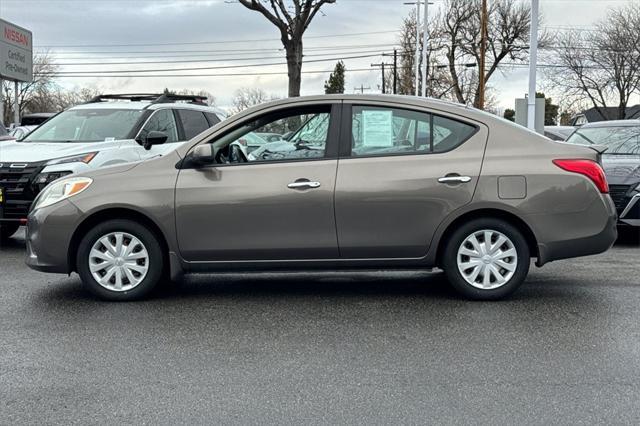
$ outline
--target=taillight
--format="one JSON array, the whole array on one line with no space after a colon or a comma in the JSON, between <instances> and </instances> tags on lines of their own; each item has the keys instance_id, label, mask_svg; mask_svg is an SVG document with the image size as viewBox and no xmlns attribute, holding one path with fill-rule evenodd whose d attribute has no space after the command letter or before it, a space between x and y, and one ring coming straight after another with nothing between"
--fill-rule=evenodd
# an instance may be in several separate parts
<instances>
[{"instance_id":1,"label":"taillight","mask_svg":"<svg viewBox=\"0 0 640 426\"><path fill-rule=\"evenodd\" d=\"M596 186L601 193L609 193L609 188L604 171L600 165L595 161L583 159L561 159L557 160L552 160L554 164L564 170L584 175L590 179Z\"/></svg>"}]
</instances>

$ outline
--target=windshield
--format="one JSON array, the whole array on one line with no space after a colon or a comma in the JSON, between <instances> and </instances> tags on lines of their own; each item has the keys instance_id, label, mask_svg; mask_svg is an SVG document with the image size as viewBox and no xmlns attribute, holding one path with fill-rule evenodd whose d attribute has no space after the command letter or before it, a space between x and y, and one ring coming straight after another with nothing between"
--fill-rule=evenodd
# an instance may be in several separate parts
<instances>
[{"instance_id":1,"label":"windshield","mask_svg":"<svg viewBox=\"0 0 640 426\"><path fill-rule=\"evenodd\" d=\"M569 143L581 145L600 145L608 147L606 154L621 155L640 154L640 126L621 126L617 127L599 127L578 129L565 141Z\"/></svg>"},{"instance_id":2,"label":"windshield","mask_svg":"<svg viewBox=\"0 0 640 426\"><path fill-rule=\"evenodd\" d=\"M59 114L40 126L23 139L24 142L94 142L109 141L127 138L145 110L117 109L79 109L77 110L68 110Z\"/></svg>"}]
</instances>

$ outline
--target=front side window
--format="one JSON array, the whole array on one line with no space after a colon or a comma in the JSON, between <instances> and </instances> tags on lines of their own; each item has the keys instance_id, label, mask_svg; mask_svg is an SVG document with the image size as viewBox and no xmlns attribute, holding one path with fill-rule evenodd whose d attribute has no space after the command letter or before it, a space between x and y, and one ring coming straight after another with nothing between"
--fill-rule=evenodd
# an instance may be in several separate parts
<instances>
[{"instance_id":1,"label":"front side window","mask_svg":"<svg viewBox=\"0 0 640 426\"><path fill-rule=\"evenodd\" d=\"M208 122L203 113L199 111L178 109L177 111L187 140L192 138L202 132L206 130L210 127Z\"/></svg>"},{"instance_id":2,"label":"front side window","mask_svg":"<svg viewBox=\"0 0 640 426\"><path fill-rule=\"evenodd\" d=\"M178 141L178 137L176 124L173 112L168 109L162 109L154 112L139 133L139 137L144 137L151 131L157 131L165 133L168 137L166 142L169 143Z\"/></svg>"},{"instance_id":3,"label":"front side window","mask_svg":"<svg viewBox=\"0 0 640 426\"><path fill-rule=\"evenodd\" d=\"M226 149L234 144L246 154L248 162L256 162L321 158L325 156L325 152L329 130L331 106L302 110L298 109L267 115L246 123L213 143L220 149ZM261 136L265 134L278 135L277 141L270 142Z\"/></svg>"},{"instance_id":4,"label":"front side window","mask_svg":"<svg viewBox=\"0 0 640 426\"><path fill-rule=\"evenodd\" d=\"M397 154L439 153L454 149L468 139L477 129L473 126L459 121L436 115L408 110L380 107L354 106L352 110L352 156L390 155Z\"/></svg>"},{"instance_id":5,"label":"front side window","mask_svg":"<svg viewBox=\"0 0 640 426\"><path fill-rule=\"evenodd\" d=\"M619 126L617 127L603 127L583 128L575 130L566 141L567 143L583 145L602 145L608 148L605 154L616 154L621 155L636 154L640 154L640 126Z\"/></svg>"},{"instance_id":6,"label":"front side window","mask_svg":"<svg viewBox=\"0 0 640 426\"><path fill-rule=\"evenodd\" d=\"M24 138L23 142L96 142L126 139L131 133L143 114L145 110L117 109L81 109L64 111L44 123Z\"/></svg>"}]
</instances>

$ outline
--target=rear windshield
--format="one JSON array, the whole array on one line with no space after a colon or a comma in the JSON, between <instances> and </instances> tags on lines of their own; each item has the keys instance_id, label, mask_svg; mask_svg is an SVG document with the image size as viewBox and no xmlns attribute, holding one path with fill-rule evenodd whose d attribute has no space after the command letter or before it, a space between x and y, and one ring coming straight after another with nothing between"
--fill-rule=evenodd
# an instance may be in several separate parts
<instances>
[{"instance_id":1,"label":"rear windshield","mask_svg":"<svg viewBox=\"0 0 640 426\"><path fill-rule=\"evenodd\" d=\"M64 111L43 124L28 135L22 142L95 142L125 139L130 135L143 114L145 110L119 109L80 109Z\"/></svg>"},{"instance_id":2,"label":"rear windshield","mask_svg":"<svg viewBox=\"0 0 640 426\"><path fill-rule=\"evenodd\" d=\"M584 128L576 130L566 141L568 143L583 145L600 145L608 147L606 154L621 155L640 154L640 126L618 126L616 127L604 127Z\"/></svg>"}]
</instances>

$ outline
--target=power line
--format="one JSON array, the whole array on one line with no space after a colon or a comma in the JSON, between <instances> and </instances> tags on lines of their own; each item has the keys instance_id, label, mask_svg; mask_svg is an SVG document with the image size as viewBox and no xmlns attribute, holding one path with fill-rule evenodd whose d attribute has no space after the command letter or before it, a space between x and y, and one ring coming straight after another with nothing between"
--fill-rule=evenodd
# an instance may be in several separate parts
<instances>
[{"instance_id":1,"label":"power line","mask_svg":"<svg viewBox=\"0 0 640 426\"><path fill-rule=\"evenodd\" d=\"M66 71L42 73L42 75L53 75L76 74L88 74L98 72L106 74L127 72L128 73L162 72L187 71L211 70L220 69L225 69L270 66L287 65L286 61L276 63L266 63L250 64L206 67L173 68L165 69L154 69L132 70L113 70L91 71ZM341 60L377 57L381 56L381 53L374 54L340 57L321 59L317 59L305 61L307 63L323 62Z\"/></svg>"},{"instance_id":2,"label":"power line","mask_svg":"<svg viewBox=\"0 0 640 426\"><path fill-rule=\"evenodd\" d=\"M222 44L252 43L270 41L280 41L280 39L268 39L262 38L260 39L251 39L239 40L235 39L229 40L205 41L191 42L148 43L136 43L114 44L94 44L66 45L62 44L46 45L36 45L33 47L40 48L74 47L78 48L87 47L143 47L166 46L191 45ZM356 33L332 34L312 36L305 36L305 39L315 39L326 38L345 37L391 33L398 33L400 30L385 30L383 31L366 32Z\"/></svg>"}]
</instances>

